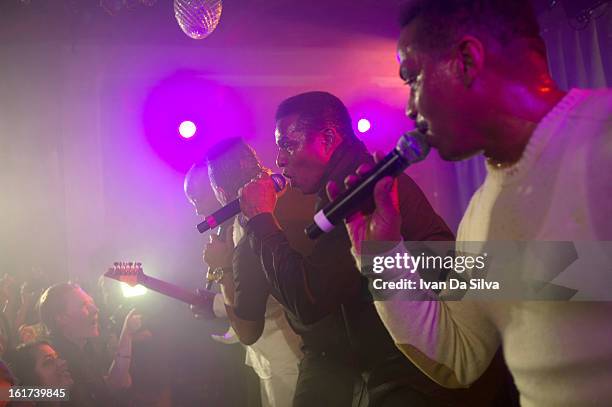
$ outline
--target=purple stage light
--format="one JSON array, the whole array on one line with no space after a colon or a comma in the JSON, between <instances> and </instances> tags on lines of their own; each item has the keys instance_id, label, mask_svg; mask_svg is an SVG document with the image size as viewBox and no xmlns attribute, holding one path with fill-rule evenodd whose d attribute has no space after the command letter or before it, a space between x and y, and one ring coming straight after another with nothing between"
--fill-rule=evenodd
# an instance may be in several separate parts
<instances>
[{"instance_id":1,"label":"purple stage light","mask_svg":"<svg viewBox=\"0 0 612 407\"><path fill-rule=\"evenodd\" d=\"M363 118L359 120L357 124L358 131L361 133L364 133L371 129L371 124L369 120L364 118Z\"/></svg>"},{"instance_id":2,"label":"purple stage light","mask_svg":"<svg viewBox=\"0 0 612 407\"><path fill-rule=\"evenodd\" d=\"M144 102L142 113L144 134L155 154L175 169L183 173L187 171L193 163L200 160L211 146L223 138L236 135L247 137L255 132L251 111L244 102L242 95L233 88L208 78L209 73L182 69L159 81L151 90ZM192 138L184 138L192 132ZM182 126L187 130L192 129L188 132L183 132ZM188 121L194 124L183 124Z\"/></svg>"},{"instance_id":3,"label":"purple stage light","mask_svg":"<svg viewBox=\"0 0 612 407\"><path fill-rule=\"evenodd\" d=\"M180 124L179 128L179 132L182 137L186 139L188 139L194 136L196 132L197 129L195 124L191 121L184 121Z\"/></svg>"}]
</instances>

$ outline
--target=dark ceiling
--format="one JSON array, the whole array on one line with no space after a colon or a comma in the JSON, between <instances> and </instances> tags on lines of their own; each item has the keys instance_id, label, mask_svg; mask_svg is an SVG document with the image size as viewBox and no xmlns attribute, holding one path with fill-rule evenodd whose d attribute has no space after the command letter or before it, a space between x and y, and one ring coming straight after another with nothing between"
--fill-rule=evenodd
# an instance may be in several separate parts
<instances>
[{"instance_id":1,"label":"dark ceiling","mask_svg":"<svg viewBox=\"0 0 612 407\"><path fill-rule=\"evenodd\" d=\"M285 45L332 46L335 38L305 38L293 29L296 25L306 25L318 27L325 30L338 30L348 35L352 33L394 38L398 32L397 10L402 0L307 0L225 0L221 22L214 34L206 40L209 44L216 43L220 46L281 46ZM20 0L1 0L0 5L0 43L38 42L42 40L99 41L115 43L144 43L152 45L199 43L186 37L180 30L174 18L172 0L159 0L151 7L143 5L134 0L134 7L122 9L114 15L109 15L100 5L100 0L31 0L28 5Z\"/></svg>"},{"instance_id":2,"label":"dark ceiling","mask_svg":"<svg viewBox=\"0 0 612 407\"><path fill-rule=\"evenodd\" d=\"M48 41L62 41L76 44L82 41L88 41L118 44L172 45L222 47L279 47L288 46L345 47L349 41L353 47L358 36L396 38L398 31L398 9L405 0L224 0L221 22L214 34L204 41L191 40L181 32L174 17L173 0L142 0L153 6L142 5L139 0L0 0L0 43L9 44ZM532 0L537 11L542 12L559 2L566 10L581 9L605 0ZM114 15L110 15L100 6L101 2L130 3L132 7L125 7Z\"/></svg>"}]
</instances>

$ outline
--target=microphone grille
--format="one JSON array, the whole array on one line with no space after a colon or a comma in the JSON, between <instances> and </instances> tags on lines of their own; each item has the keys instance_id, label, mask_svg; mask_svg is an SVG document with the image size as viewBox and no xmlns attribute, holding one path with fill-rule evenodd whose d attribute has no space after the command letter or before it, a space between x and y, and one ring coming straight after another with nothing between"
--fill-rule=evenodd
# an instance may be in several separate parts
<instances>
[{"instance_id":1,"label":"microphone grille","mask_svg":"<svg viewBox=\"0 0 612 407\"><path fill-rule=\"evenodd\" d=\"M286 179L283 175L279 174L271 174L271 178L274 183L276 191L280 192L284 190L286 186Z\"/></svg>"},{"instance_id":2,"label":"microphone grille","mask_svg":"<svg viewBox=\"0 0 612 407\"><path fill-rule=\"evenodd\" d=\"M430 150L430 147L425 138L424 134L417 130L413 130L404 134L398 141L396 147L396 151L410 164L412 164L421 161L426 158Z\"/></svg>"}]
</instances>

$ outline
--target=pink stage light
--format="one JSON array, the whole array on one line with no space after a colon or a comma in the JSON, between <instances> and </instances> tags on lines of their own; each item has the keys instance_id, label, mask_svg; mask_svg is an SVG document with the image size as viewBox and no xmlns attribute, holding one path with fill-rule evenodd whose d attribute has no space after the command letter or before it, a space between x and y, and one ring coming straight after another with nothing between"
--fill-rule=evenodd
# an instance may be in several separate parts
<instances>
[{"instance_id":1,"label":"pink stage light","mask_svg":"<svg viewBox=\"0 0 612 407\"><path fill-rule=\"evenodd\" d=\"M179 128L179 132L182 137L188 139L194 136L196 132L197 129L195 124L191 121L184 121L180 124Z\"/></svg>"},{"instance_id":2,"label":"pink stage light","mask_svg":"<svg viewBox=\"0 0 612 407\"><path fill-rule=\"evenodd\" d=\"M369 120L364 118L363 118L359 120L357 124L358 131L361 133L364 133L371 129L371 124Z\"/></svg>"}]
</instances>

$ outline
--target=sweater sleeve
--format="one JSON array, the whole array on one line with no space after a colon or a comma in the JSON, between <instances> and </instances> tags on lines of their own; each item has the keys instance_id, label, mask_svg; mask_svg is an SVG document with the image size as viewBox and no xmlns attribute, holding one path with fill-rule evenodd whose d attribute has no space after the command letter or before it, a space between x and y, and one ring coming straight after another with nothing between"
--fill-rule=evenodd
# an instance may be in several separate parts
<instances>
[{"instance_id":1,"label":"sweater sleeve","mask_svg":"<svg viewBox=\"0 0 612 407\"><path fill-rule=\"evenodd\" d=\"M452 388L467 387L481 376L486 370L500 345L500 340L494 326L482 312L477 303L468 301L409 301L398 299L392 299L384 301L376 301L375 306L383 322L401 351L418 367L433 380L446 387Z\"/></svg>"},{"instance_id":2,"label":"sweater sleeve","mask_svg":"<svg viewBox=\"0 0 612 407\"><path fill-rule=\"evenodd\" d=\"M467 387L484 373L498 349L500 342L496 329L476 302L462 301L441 301L437 295L424 291L419 293L420 301L413 301L394 295L387 296L385 301L375 301L375 305L380 317L400 350L418 367L433 380L446 387L453 388ZM400 208L402 219L402 235L406 241L453 241L454 236L443 220L433 209L416 183L409 176L401 176L399 180ZM406 278L411 279L418 278L418 274L401 275L401 271L389 270L395 275L394 279Z\"/></svg>"},{"instance_id":3,"label":"sweater sleeve","mask_svg":"<svg viewBox=\"0 0 612 407\"><path fill-rule=\"evenodd\" d=\"M401 351L428 376L443 386L451 388L467 387L484 373L501 344L495 327L476 301L443 301L433 294L423 292L424 298L419 301L411 301L394 296L384 301L375 301L376 308L383 322ZM416 183L408 176L399 177L400 207L402 215L402 234L404 239L412 241L427 241L454 240L454 236L446 224L433 209ZM416 278L419 274L412 274L407 278Z\"/></svg>"}]
</instances>

